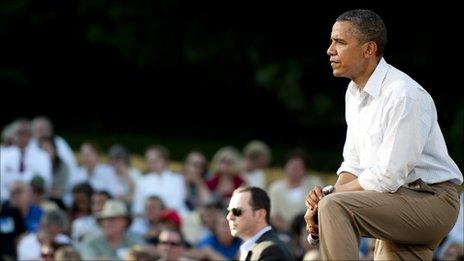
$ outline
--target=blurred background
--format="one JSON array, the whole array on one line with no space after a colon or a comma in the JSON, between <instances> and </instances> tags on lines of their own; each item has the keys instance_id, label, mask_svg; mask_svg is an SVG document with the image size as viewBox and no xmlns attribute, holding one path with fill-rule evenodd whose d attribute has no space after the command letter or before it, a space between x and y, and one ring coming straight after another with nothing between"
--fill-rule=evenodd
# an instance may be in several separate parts
<instances>
[{"instance_id":1,"label":"blurred background","mask_svg":"<svg viewBox=\"0 0 464 261\"><path fill-rule=\"evenodd\" d=\"M273 165L282 166L285 152L297 146L306 149L311 156L311 169L334 173L340 162L346 127L344 119L344 96L348 80L333 78L326 53L332 24L338 15L347 9L370 8L381 15L388 27L388 41L385 57L389 63L412 76L433 96L437 106L440 122L451 155L462 170L464 166L463 139L464 101L454 90L460 87L459 76L451 65L458 56L458 9L441 1L417 6L407 6L401 1L355 1L310 3L291 1L283 3L256 2L142 1L76 0L0 1L0 126L4 126L19 117L48 116L54 123L56 132L67 140L75 151L85 139L94 139L105 149L117 142L126 145L131 152L142 154L149 144L160 143L169 148L173 160L182 160L190 149L200 149L209 158L222 146L231 145L241 148L252 139L260 139L269 144L273 152Z\"/></svg>"}]
</instances>

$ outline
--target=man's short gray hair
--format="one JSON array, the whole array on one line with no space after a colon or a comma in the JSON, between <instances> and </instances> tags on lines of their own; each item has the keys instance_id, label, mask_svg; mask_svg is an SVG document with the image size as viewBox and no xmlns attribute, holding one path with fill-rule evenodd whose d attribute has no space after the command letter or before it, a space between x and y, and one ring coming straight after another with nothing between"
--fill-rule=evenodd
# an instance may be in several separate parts
<instances>
[{"instance_id":1,"label":"man's short gray hair","mask_svg":"<svg viewBox=\"0 0 464 261\"><path fill-rule=\"evenodd\" d=\"M357 36L360 41L365 42L372 41L376 43L378 47L376 55L381 58L383 55L387 41L387 30L385 25L383 21L379 15L374 12L370 10L362 9L348 11L340 15L335 21L340 22L346 21L352 23L357 30Z\"/></svg>"},{"instance_id":2,"label":"man's short gray hair","mask_svg":"<svg viewBox=\"0 0 464 261\"><path fill-rule=\"evenodd\" d=\"M58 209L53 209L55 210L46 211L41 219L41 224L49 227L52 226L61 228L62 231L66 231L69 225L69 222L67 216L62 210Z\"/></svg>"}]
</instances>

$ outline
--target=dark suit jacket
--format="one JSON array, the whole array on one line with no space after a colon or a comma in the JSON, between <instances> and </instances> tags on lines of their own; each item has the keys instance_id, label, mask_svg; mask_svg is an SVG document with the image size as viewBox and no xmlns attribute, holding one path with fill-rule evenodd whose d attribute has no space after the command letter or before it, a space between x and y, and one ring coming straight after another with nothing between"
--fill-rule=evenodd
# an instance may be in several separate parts
<instances>
[{"instance_id":1,"label":"dark suit jacket","mask_svg":"<svg viewBox=\"0 0 464 261\"><path fill-rule=\"evenodd\" d=\"M257 241L251 252L247 254L246 260L293 260L290 251L286 245L286 244L279 240L279 239L272 229L263 234Z\"/></svg>"}]
</instances>

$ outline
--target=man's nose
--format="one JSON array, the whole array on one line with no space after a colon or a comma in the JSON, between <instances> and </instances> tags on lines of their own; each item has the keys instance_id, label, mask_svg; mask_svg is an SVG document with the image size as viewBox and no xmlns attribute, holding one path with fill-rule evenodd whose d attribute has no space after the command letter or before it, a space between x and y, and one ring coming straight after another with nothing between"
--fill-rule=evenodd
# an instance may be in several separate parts
<instances>
[{"instance_id":1,"label":"man's nose","mask_svg":"<svg viewBox=\"0 0 464 261\"><path fill-rule=\"evenodd\" d=\"M335 51L333 47L333 43L331 43L328 48L327 51L327 55L331 56L334 55L335 55Z\"/></svg>"},{"instance_id":2,"label":"man's nose","mask_svg":"<svg viewBox=\"0 0 464 261\"><path fill-rule=\"evenodd\" d=\"M233 220L234 216L234 214L233 216L231 212L228 212L226 216L226 219L230 221L231 220Z\"/></svg>"}]
</instances>

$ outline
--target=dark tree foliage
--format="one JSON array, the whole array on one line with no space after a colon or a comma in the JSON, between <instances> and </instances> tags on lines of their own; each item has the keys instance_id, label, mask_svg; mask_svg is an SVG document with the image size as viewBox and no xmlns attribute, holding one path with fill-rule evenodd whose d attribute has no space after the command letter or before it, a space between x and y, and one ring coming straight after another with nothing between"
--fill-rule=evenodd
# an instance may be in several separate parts
<instances>
[{"instance_id":1,"label":"dark tree foliage","mask_svg":"<svg viewBox=\"0 0 464 261\"><path fill-rule=\"evenodd\" d=\"M62 130L108 132L141 132L164 136L198 139L224 139L244 141L253 138L265 139L276 145L298 146L341 151L345 133L344 110L344 96L347 80L332 77L326 53L331 27L337 15L348 9L359 8L371 8L383 17L387 25L389 38L385 56L388 62L412 76L432 94L437 105L440 121L452 155L463 166L463 139L464 103L454 90L461 86L459 75L451 64L459 55L457 8L441 3L408 6L402 1L355 1L311 3L291 1L283 3L257 2L221 2L175 1L54 0L34 1L7 0L0 2L0 44L1 126L20 116L49 115Z\"/></svg>"}]
</instances>

